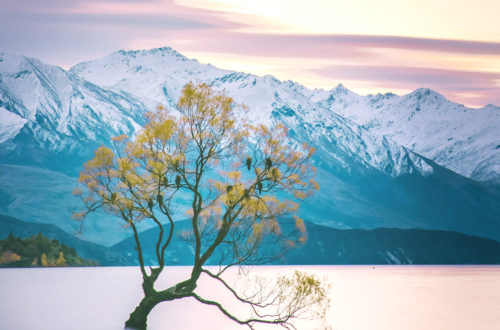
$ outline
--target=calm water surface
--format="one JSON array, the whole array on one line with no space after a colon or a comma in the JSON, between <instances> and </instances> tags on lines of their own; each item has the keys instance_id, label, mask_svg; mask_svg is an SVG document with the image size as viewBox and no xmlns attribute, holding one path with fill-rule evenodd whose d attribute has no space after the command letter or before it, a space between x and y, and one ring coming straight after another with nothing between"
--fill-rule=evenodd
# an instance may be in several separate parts
<instances>
[{"instance_id":1,"label":"calm water surface","mask_svg":"<svg viewBox=\"0 0 500 330\"><path fill-rule=\"evenodd\" d=\"M299 324L299 329L337 329L341 330L372 329L440 330L445 329L463 329L500 330L500 267L478 266L375 266L324 266L320 267L298 266L265 266L252 268L252 272L270 275L291 272L295 269L316 273L320 277L327 277L332 287L330 295L332 302L328 315L327 324L304 322ZM115 267L108 268L8 269L0 269L0 329L122 329L122 325L141 297L140 274L137 267ZM161 304L155 308L150 316L149 328L153 330L168 329L245 329L228 320L212 307L202 305L193 300L185 299ZM186 267L172 267L167 269L167 276L161 279L160 288L185 278L190 269ZM208 298L216 298L220 291L209 279L200 283L198 292ZM229 303L229 307L238 308L235 304ZM228 297L221 297L224 302Z\"/></svg>"}]
</instances>

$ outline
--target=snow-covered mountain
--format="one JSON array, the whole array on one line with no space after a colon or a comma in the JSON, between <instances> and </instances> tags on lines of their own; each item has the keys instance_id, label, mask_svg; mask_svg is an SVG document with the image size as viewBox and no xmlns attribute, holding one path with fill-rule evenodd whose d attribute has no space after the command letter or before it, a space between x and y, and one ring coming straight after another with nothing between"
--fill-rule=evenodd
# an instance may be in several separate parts
<instances>
[{"instance_id":1,"label":"snow-covered mountain","mask_svg":"<svg viewBox=\"0 0 500 330\"><path fill-rule=\"evenodd\" d=\"M301 208L306 219L344 228L413 227L453 230L500 239L500 197L498 161L500 157L498 151L490 152L493 141L498 141L498 108L467 109L446 100L435 92L423 90L401 97L390 94L379 96L359 96L340 86L330 91L308 89L294 82L223 70L188 59L169 47L149 50L119 51L97 60L78 64L68 71L23 56L0 54L0 164L16 164L1 166L0 211L27 220L60 224L69 231L78 225L70 223L68 205L75 207L75 199L56 197L69 195L76 175L97 145L109 143L110 136L125 133L132 135L144 124L144 112L160 104L174 107L183 86L190 81L207 82L248 106L250 120L264 123L283 122L290 130L292 138L310 143L318 149L314 159L322 189ZM91 226L89 239L110 244L126 235L124 231L117 231L100 215ZM443 135L458 143L452 148L440 142ZM22 188L14 180L22 180ZM48 195L47 205L41 205ZM43 183L43 189L36 188Z\"/></svg>"},{"instance_id":2,"label":"snow-covered mountain","mask_svg":"<svg viewBox=\"0 0 500 330\"><path fill-rule=\"evenodd\" d=\"M351 120L379 136L384 135L415 152L433 160L437 163L462 175L476 180L500 185L500 108L492 105L488 105L479 109L473 109L451 102L438 93L428 89L420 88L407 95L399 96L390 93L364 96L357 95L340 85L330 91L316 90L308 94L315 103Z\"/></svg>"},{"instance_id":3,"label":"snow-covered mountain","mask_svg":"<svg viewBox=\"0 0 500 330\"><path fill-rule=\"evenodd\" d=\"M270 76L259 77L254 75L217 69L210 65L201 64L195 60L188 59L169 47L150 50L132 51L118 51L101 59L76 65L70 71L76 75L93 83L115 90L122 90L137 97L143 102L150 105L166 104L174 107L183 86L190 81L202 81L224 91L240 102L248 106L250 110L250 119L257 122L265 122L282 121L302 135L300 140L312 140L316 146L322 143L329 145L336 142L343 151L369 166L397 175L408 171L417 170L423 173L432 169L423 160L410 151L381 136L370 134L367 130L315 103L304 95L304 87L290 82L282 82Z\"/></svg>"},{"instance_id":4,"label":"snow-covered mountain","mask_svg":"<svg viewBox=\"0 0 500 330\"><path fill-rule=\"evenodd\" d=\"M113 136L124 133L130 134L139 129L144 122L144 105L122 92L115 92L101 88L56 66L48 65L36 59L15 55L0 53L0 154L2 160L19 164L33 163L57 166L56 159L61 157L69 160L75 155L87 157L89 151Z\"/></svg>"},{"instance_id":5,"label":"snow-covered mountain","mask_svg":"<svg viewBox=\"0 0 500 330\"><path fill-rule=\"evenodd\" d=\"M422 159L407 149L382 136L375 135L323 107L316 104L302 94L300 88L288 82L283 83L270 76L260 77L247 74L226 71L188 59L168 47L146 51L119 51L99 60L79 64L67 72L58 67L48 65L34 59L6 54L2 55L0 83L0 105L2 113L2 144L8 152L3 154L6 159L22 158L22 165L26 164L26 155L19 157L24 148L34 149L30 156L35 165L54 163L54 159L71 156L78 152L82 157L97 144L108 141L110 136L123 133L132 134L140 128L145 110L160 104L175 105L182 88L189 81L203 81L223 90L251 108L250 119L260 122L282 121L296 130L303 140L309 140L321 148L321 143L326 144L323 149L327 152L331 143L336 143L338 148L366 165L394 175L416 170L423 173L432 169ZM43 159L43 150L51 153L50 159Z\"/></svg>"},{"instance_id":6,"label":"snow-covered mountain","mask_svg":"<svg viewBox=\"0 0 500 330\"><path fill-rule=\"evenodd\" d=\"M328 118L334 117L333 112L361 126L379 139L391 139L400 145L464 176L480 181L500 184L500 112L500 108L490 105L480 109L471 109L447 100L439 94L428 89L419 89L403 97L392 94L360 96L340 85L330 91L320 90L311 90L291 81L281 82L269 76L262 77L223 70L188 59L169 47L150 50L130 51L119 51L97 60L76 65L70 70L75 74L98 85L126 91L150 105L163 104L174 106L182 87L189 81L204 81L225 90L252 109L254 119L269 120L271 112L280 107L287 107L293 110L303 109L309 116Z\"/></svg>"}]
</instances>

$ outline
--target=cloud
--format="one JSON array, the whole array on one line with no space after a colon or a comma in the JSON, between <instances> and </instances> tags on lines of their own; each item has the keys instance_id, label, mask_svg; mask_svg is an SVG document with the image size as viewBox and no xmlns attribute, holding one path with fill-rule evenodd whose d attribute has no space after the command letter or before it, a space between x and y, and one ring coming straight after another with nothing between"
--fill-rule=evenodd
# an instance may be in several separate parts
<instances>
[{"instance_id":1,"label":"cloud","mask_svg":"<svg viewBox=\"0 0 500 330\"><path fill-rule=\"evenodd\" d=\"M351 65L339 65L337 66L324 67L313 71L321 75L325 75L339 79L362 80L368 80L386 82L398 82L415 85L416 80L425 86L433 85L442 87L447 85L451 88L463 88L463 90L475 90L479 87L486 85L493 85L497 79L500 79L500 73L493 73L469 71L457 70L449 70L432 68L387 66Z\"/></svg>"},{"instance_id":2,"label":"cloud","mask_svg":"<svg viewBox=\"0 0 500 330\"><path fill-rule=\"evenodd\" d=\"M86 23L90 24L98 22L103 26L107 23L112 26L119 24L125 27L129 24L136 25L142 24L155 26L159 29L167 28L177 30L182 29L205 28L212 28L227 29L244 27L244 24L226 20L221 17L219 12L182 6L171 0L148 0L144 1L130 0L117 0L95 1L73 0L68 1L54 0L39 1L31 0L23 0L17 1L5 0L0 16L12 22L21 22L29 24L34 20L48 24L73 24Z\"/></svg>"},{"instance_id":3,"label":"cloud","mask_svg":"<svg viewBox=\"0 0 500 330\"><path fill-rule=\"evenodd\" d=\"M39 58L50 63L69 67L79 62L99 57L119 49L170 46L182 53L211 55L213 64L224 67L224 59L230 58L253 61L241 67L253 68L259 66L270 69L267 73L299 81L308 73L307 82L310 87L322 87L329 78L334 83L349 81L354 84L350 88L366 90L368 85L377 88L413 89L421 86L433 88L456 100L469 104L500 103L500 76L500 42L488 42L391 36L335 34L290 34L265 32L274 23L265 18L246 14L225 12L222 7L210 8L188 7L174 0L114 0L96 1L74 0L3 0L0 6L0 30L10 32L0 34L0 50L19 53ZM203 57L198 57L199 62L207 62ZM218 54L220 62L213 61Z\"/></svg>"},{"instance_id":4,"label":"cloud","mask_svg":"<svg viewBox=\"0 0 500 330\"><path fill-rule=\"evenodd\" d=\"M398 49L447 53L483 55L500 55L500 43L488 42L419 38L387 36L347 35L321 35L299 34L277 34L247 33L227 30L223 31L208 31L202 31L204 38L200 38L199 48L206 51L211 50L223 52L244 53L248 55L262 54L280 56L285 55L299 57L319 57L336 56L336 54L354 55L373 55L373 49ZM185 34L179 37L187 39L198 38L198 35Z\"/></svg>"},{"instance_id":5,"label":"cloud","mask_svg":"<svg viewBox=\"0 0 500 330\"><path fill-rule=\"evenodd\" d=\"M441 52L467 54L500 54L500 43L460 40L435 39L410 37L386 36L354 35L332 35L328 36L316 35L311 37L318 42L326 42L341 45L365 48L381 48L404 49L423 50Z\"/></svg>"},{"instance_id":6,"label":"cloud","mask_svg":"<svg viewBox=\"0 0 500 330\"><path fill-rule=\"evenodd\" d=\"M81 61L93 59L126 47L131 40L146 38L164 38L161 46L169 44L169 39L164 37L166 33L183 31L216 30L236 29L245 26L219 17L217 12L189 8L178 5L173 0L143 1L113 1L91 2L80 0L67 1L57 0L21 0L17 1L5 0L0 5L0 30L10 32L0 34L0 50L28 55L39 58L50 63L68 67Z\"/></svg>"}]
</instances>

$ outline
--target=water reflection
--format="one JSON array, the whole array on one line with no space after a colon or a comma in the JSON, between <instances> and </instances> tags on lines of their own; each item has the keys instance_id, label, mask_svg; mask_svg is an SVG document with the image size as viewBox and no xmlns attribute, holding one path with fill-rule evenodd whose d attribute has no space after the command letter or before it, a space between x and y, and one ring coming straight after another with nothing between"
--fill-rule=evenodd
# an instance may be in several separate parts
<instances>
[{"instance_id":1,"label":"water reflection","mask_svg":"<svg viewBox=\"0 0 500 330\"><path fill-rule=\"evenodd\" d=\"M495 330L500 329L500 266L374 266L324 266L318 267L298 266L252 267L254 272L261 274L282 274L297 269L316 273L320 277L327 277L332 285L331 297L332 303L328 316L329 327L340 330L373 329L406 329L410 330L431 329L466 329ZM139 269L133 267L110 268L19 269L0 269L0 300L2 304L0 311L0 329L122 329L122 325L141 296ZM221 315L214 307L202 305L193 300L188 299L160 304L151 314L149 324L151 329L246 329L235 324ZM189 267L170 267L158 286L164 286L184 278L189 272ZM200 285L200 293L210 297L218 296L220 290L205 278ZM301 322L298 329L326 328L325 324ZM232 308L240 308L233 304Z\"/></svg>"}]
</instances>

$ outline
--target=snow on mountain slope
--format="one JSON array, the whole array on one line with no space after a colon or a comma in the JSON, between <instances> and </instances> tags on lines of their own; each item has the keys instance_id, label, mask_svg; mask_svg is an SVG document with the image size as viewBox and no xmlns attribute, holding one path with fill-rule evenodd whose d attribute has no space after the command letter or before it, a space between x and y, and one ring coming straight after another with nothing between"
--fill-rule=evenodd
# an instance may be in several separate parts
<instances>
[{"instance_id":1,"label":"snow on mountain slope","mask_svg":"<svg viewBox=\"0 0 500 330\"><path fill-rule=\"evenodd\" d=\"M168 47L147 50L126 51L121 50L97 60L80 63L71 68L70 72L97 85L117 90L122 90L142 100L151 108L161 105L175 106L181 90L185 84L191 81L202 81L211 80L229 73L230 71L221 70L209 65L201 65L195 60L187 58Z\"/></svg>"},{"instance_id":2,"label":"snow on mountain slope","mask_svg":"<svg viewBox=\"0 0 500 330\"><path fill-rule=\"evenodd\" d=\"M302 131L302 140L312 141L315 146L320 141L326 144L323 149L328 150L330 144L335 143L346 153L368 166L374 167L391 175L400 175L416 169L422 174L432 170L421 158L386 138L373 135L366 130L319 105L312 102L309 98L304 96L305 87L289 82L282 82L270 76L259 77L254 75L217 69L210 65L205 65L186 58L170 48L166 47L157 49L136 51L119 51L97 60L76 65L69 71L93 83L109 87L115 90L122 90L138 98L146 104L166 104L173 107L183 86L190 81L200 81L208 83L234 97L236 101L247 105L250 110L249 116L251 121L269 124L274 121L280 121L297 130L299 124ZM340 157L331 152L330 157ZM293 115L296 120L288 120Z\"/></svg>"},{"instance_id":3,"label":"snow on mountain slope","mask_svg":"<svg viewBox=\"0 0 500 330\"><path fill-rule=\"evenodd\" d=\"M27 121L27 120L16 114L11 112L4 108L0 106L0 143L4 142L16 136L22 128Z\"/></svg>"},{"instance_id":4,"label":"snow on mountain slope","mask_svg":"<svg viewBox=\"0 0 500 330\"><path fill-rule=\"evenodd\" d=\"M131 96L106 90L79 78L58 67L46 64L38 60L18 55L0 53L0 140L2 146L4 159L14 158L21 155L24 161L28 158L37 156L28 154L27 149L31 149L36 153L41 150L53 153L83 153L82 147L92 147L109 139L109 137L123 133L132 134L143 125L145 107Z\"/></svg>"},{"instance_id":5,"label":"snow on mountain slope","mask_svg":"<svg viewBox=\"0 0 500 330\"><path fill-rule=\"evenodd\" d=\"M379 136L385 135L409 149L435 161L439 164L467 177L500 185L500 108L491 105L478 109L473 109L448 101L441 95L429 89L418 89L411 93L403 96L398 96L390 93L364 96L357 95L340 85L330 91L316 90L309 94L314 102L353 121Z\"/></svg>"},{"instance_id":6,"label":"snow on mountain slope","mask_svg":"<svg viewBox=\"0 0 500 330\"><path fill-rule=\"evenodd\" d=\"M251 117L255 120L269 122L272 112L279 107L294 109L302 108L308 113L304 120L313 113L322 112L322 120L338 120L336 116L323 112L327 109L361 126L363 134L371 139L377 140L376 144L391 140L411 151L422 155L462 175L481 181L500 185L500 108L491 105L480 109L470 109L447 100L436 92L426 89L420 89L402 97L392 94L360 96L340 85L330 91L320 90L310 90L299 84L289 81L281 82L270 76L259 77L253 75L223 70L188 59L169 47L148 50L132 51L119 51L97 60L79 64L70 69L73 73L96 84L124 91L137 97L151 107L160 104L174 106L183 85L190 81L203 81L225 90L230 95L249 106L252 111Z\"/></svg>"}]
</instances>

